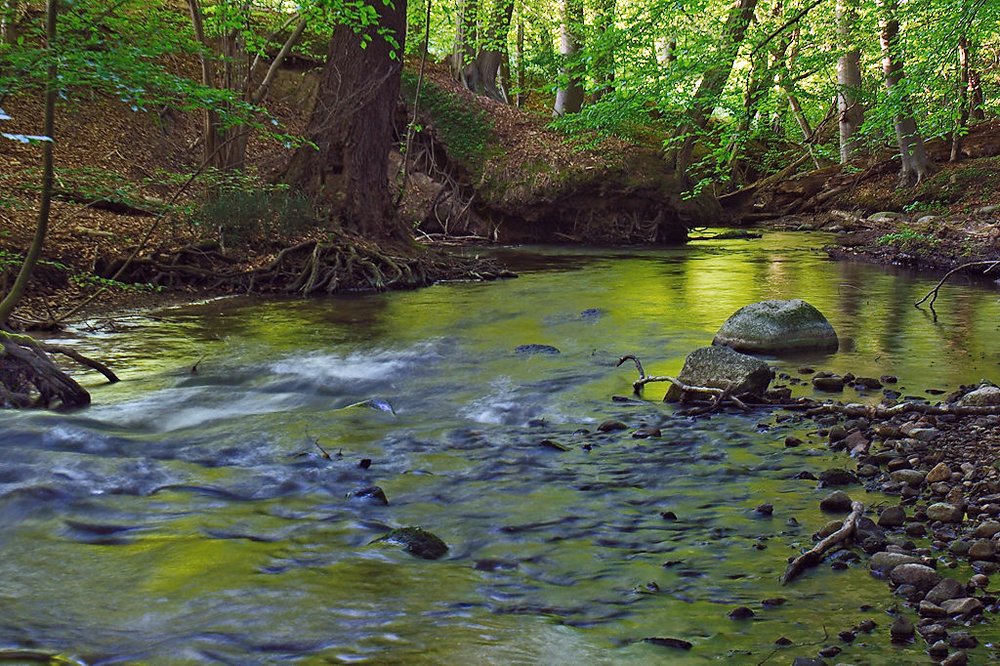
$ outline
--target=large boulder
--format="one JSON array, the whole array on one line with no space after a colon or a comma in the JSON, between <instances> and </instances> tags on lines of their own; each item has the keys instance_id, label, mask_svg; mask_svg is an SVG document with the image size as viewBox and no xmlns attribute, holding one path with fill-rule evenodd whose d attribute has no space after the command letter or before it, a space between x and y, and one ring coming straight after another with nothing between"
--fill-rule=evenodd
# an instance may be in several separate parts
<instances>
[{"instance_id":1,"label":"large boulder","mask_svg":"<svg viewBox=\"0 0 1000 666\"><path fill-rule=\"evenodd\" d=\"M689 386L729 389L733 395L742 395L746 394L763 395L774 375L768 364L761 360L735 351L727 347L714 346L696 349L688 355L678 379ZM675 402L681 399L682 391L675 385L671 385L664 399L667 402Z\"/></svg>"},{"instance_id":2,"label":"large boulder","mask_svg":"<svg viewBox=\"0 0 1000 666\"><path fill-rule=\"evenodd\" d=\"M839 344L837 334L830 323L818 309L801 299L786 300L768 300L744 306L734 313L722 326L713 341L713 345L724 345L743 352L776 354L815 350L826 351L837 351Z\"/></svg>"}]
</instances>

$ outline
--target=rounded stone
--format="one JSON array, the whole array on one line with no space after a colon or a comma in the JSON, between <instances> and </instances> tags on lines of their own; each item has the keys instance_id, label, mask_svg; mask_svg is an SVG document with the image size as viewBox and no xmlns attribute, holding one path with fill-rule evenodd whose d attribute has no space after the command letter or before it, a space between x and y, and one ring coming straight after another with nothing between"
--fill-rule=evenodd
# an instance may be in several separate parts
<instances>
[{"instance_id":1,"label":"rounded stone","mask_svg":"<svg viewBox=\"0 0 1000 666\"><path fill-rule=\"evenodd\" d=\"M836 351L840 345L837 334L825 316L813 306L800 299L786 300L769 300L751 304L739 309L722 325L712 344L727 346L740 351L777 354L811 350Z\"/></svg>"},{"instance_id":2,"label":"rounded stone","mask_svg":"<svg viewBox=\"0 0 1000 666\"><path fill-rule=\"evenodd\" d=\"M929 591L941 581L942 577L933 568L920 564L909 563L902 564L893 568L890 574L890 579L897 585L911 585L918 590L925 592Z\"/></svg>"},{"instance_id":3,"label":"rounded stone","mask_svg":"<svg viewBox=\"0 0 1000 666\"><path fill-rule=\"evenodd\" d=\"M996 406L1000 405L1000 388L993 386L984 386L965 395L961 400L961 405L966 406Z\"/></svg>"},{"instance_id":4,"label":"rounded stone","mask_svg":"<svg viewBox=\"0 0 1000 666\"><path fill-rule=\"evenodd\" d=\"M886 508L879 517L878 521L878 525L882 527L898 527L904 524L906 517L905 509L899 505Z\"/></svg>"},{"instance_id":5,"label":"rounded stone","mask_svg":"<svg viewBox=\"0 0 1000 666\"><path fill-rule=\"evenodd\" d=\"M930 505L927 509L927 513L928 519L948 523L961 523L965 512L961 507L949 503L939 502Z\"/></svg>"},{"instance_id":6,"label":"rounded stone","mask_svg":"<svg viewBox=\"0 0 1000 666\"><path fill-rule=\"evenodd\" d=\"M740 353L728 347L701 347L691 352L687 357L678 378L684 384L711 388L728 389L732 395L739 396L745 394L762 395L767 389L774 375L767 363L752 356ZM663 400L667 402L679 401L684 391L672 383Z\"/></svg>"}]
</instances>

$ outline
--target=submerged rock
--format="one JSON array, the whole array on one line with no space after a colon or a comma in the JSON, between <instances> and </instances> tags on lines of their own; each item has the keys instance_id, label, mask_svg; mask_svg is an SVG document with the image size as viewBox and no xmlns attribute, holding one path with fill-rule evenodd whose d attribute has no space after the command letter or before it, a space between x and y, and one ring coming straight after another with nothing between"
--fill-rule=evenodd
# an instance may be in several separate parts
<instances>
[{"instance_id":1,"label":"submerged rock","mask_svg":"<svg viewBox=\"0 0 1000 666\"><path fill-rule=\"evenodd\" d=\"M370 486L355 490L348 494L348 498L352 500L364 502L375 505L384 506L388 505L388 500L382 488L378 486Z\"/></svg>"},{"instance_id":2,"label":"submerged rock","mask_svg":"<svg viewBox=\"0 0 1000 666\"><path fill-rule=\"evenodd\" d=\"M712 342L716 345L724 345L740 351L777 354L812 350L835 351L839 348L839 340L832 326L819 310L801 299L763 301L745 306L732 315L722 326Z\"/></svg>"},{"instance_id":3,"label":"submerged rock","mask_svg":"<svg viewBox=\"0 0 1000 666\"><path fill-rule=\"evenodd\" d=\"M733 395L763 395L774 376L773 371L764 361L735 351L727 347L714 346L696 349L688 355L678 379L687 385L730 390ZM664 401L673 402L680 400L682 391L672 383L665 396Z\"/></svg>"},{"instance_id":4,"label":"submerged rock","mask_svg":"<svg viewBox=\"0 0 1000 666\"><path fill-rule=\"evenodd\" d=\"M375 541L400 546L407 552L422 559L438 559L447 553L448 547L443 540L432 533L419 527L406 527L392 530Z\"/></svg>"},{"instance_id":5,"label":"submerged rock","mask_svg":"<svg viewBox=\"0 0 1000 666\"><path fill-rule=\"evenodd\" d=\"M551 345L539 344L525 344L515 347L514 351L518 354L544 354L555 355L561 353L559 349Z\"/></svg>"}]
</instances>

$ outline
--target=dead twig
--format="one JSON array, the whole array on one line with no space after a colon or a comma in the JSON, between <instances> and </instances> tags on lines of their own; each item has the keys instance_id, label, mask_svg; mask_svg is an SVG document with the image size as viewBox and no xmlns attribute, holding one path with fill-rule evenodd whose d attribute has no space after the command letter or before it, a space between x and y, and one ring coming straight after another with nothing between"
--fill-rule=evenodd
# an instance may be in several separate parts
<instances>
[{"instance_id":1,"label":"dead twig","mask_svg":"<svg viewBox=\"0 0 1000 666\"><path fill-rule=\"evenodd\" d=\"M984 275L1000 265L1000 259L995 260L989 260L969 262L956 267L946 273L934 288L918 301L913 304L917 308L929 299L930 299L929 307L933 310L934 304L938 297L940 289L951 276L956 273L972 267L983 266L988 266L983 272Z\"/></svg>"}]
</instances>

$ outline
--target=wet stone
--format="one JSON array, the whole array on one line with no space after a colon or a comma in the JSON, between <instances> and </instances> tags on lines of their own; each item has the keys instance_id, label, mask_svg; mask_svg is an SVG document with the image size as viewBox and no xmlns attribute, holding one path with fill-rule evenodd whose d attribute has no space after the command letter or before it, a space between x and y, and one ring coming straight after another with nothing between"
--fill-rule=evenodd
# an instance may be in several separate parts
<instances>
[{"instance_id":1,"label":"wet stone","mask_svg":"<svg viewBox=\"0 0 1000 666\"><path fill-rule=\"evenodd\" d=\"M624 430L628 428L626 424L620 421L612 420L606 420L597 426L597 430L600 432L612 432Z\"/></svg>"},{"instance_id":2,"label":"wet stone","mask_svg":"<svg viewBox=\"0 0 1000 666\"><path fill-rule=\"evenodd\" d=\"M964 597L950 600L943 602L941 607L950 615L971 615L983 612L983 604L979 599L972 597Z\"/></svg>"},{"instance_id":3,"label":"wet stone","mask_svg":"<svg viewBox=\"0 0 1000 666\"><path fill-rule=\"evenodd\" d=\"M758 506L755 510L756 513L763 516L772 516L774 509L773 505L769 503L765 503Z\"/></svg>"},{"instance_id":4,"label":"wet stone","mask_svg":"<svg viewBox=\"0 0 1000 666\"><path fill-rule=\"evenodd\" d=\"M813 387L818 390L828 392L839 392L843 391L845 384L844 378L836 375L828 376L820 376L818 375L813 377L812 382Z\"/></svg>"},{"instance_id":5,"label":"wet stone","mask_svg":"<svg viewBox=\"0 0 1000 666\"><path fill-rule=\"evenodd\" d=\"M430 532L418 527L406 527L392 530L377 541L400 546L407 552L422 559L439 559L447 553L448 547L443 540Z\"/></svg>"},{"instance_id":6,"label":"wet stone","mask_svg":"<svg viewBox=\"0 0 1000 666\"><path fill-rule=\"evenodd\" d=\"M638 429L632 433L632 437L638 439L657 438L661 437L661 429L654 427L644 427Z\"/></svg>"},{"instance_id":7,"label":"wet stone","mask_svg":"<svg viewBox=\"0 0 1000 666\"><path fill-rule=\"evenodd\" d=\"M981 560L990 560L994 558L996 554L996 546L994 542L988 539L980 539L971 544L967 554L970 559Z\"/></svg>"},{"instance_id":8,"label":"wet stone","mask_svg":"<svg viewBox=\"0 0 1000 666\"><path fill-rule=\"evenodd\" d=\"M949 656L941 662L943 666L965 666L968 662L968 655L963 651L957 651Z\"/></svg>"},{"instance_id":9,"label":"wet stone","mask_svg":"<svg viewBox=\"0 0 1000 666\"><path fill-rule=\"evenodd\" d=\"M975 587L982 589L988 588L990 582L988 577L982 574L974 574L970 579L970 584Z\"/></svg>"},{"instance_id":10,"label":"wet stone","mask_svg":"<svg viewBox=\"0 0 1000 666\"><path fill-rule=\"evenodd\" d=\"M792 661L792 666L826 666L827 662L819 658L813 657L798 656Z\"/></svg>"},{"instance_id":11,"label":"wet stone","mask_svg":"<svg viewBox=\"0 0 1000 666\"><path fill-rule=\"evenodd\" d=\"M787 436L784 441L784 446L789 448L798 447L803 443L801 439L797 437L791 436Z\"/></svg>"},{"instance_id":12,"label":"wet stone","mask_svg":"<svg viewBox=\"0 0 1000 666\"><path fill-rule=\"evenodd\" d=\"M850 643L857 639L857 632L850 630L845 630L838 633L838 636L843 642Z\"/></svg>"},{"instance_id":13,"label":"wet stone","mask_svg":"<svg viewBox=\"0 0 1000 666\"><path fill-rule=\"evenodd\" d=\"M946 642L940 639L928 648L928 654L932 659L941 660L948 656L949 648Z\"/></svg>"},{"instance_id":14,"label":"wet stone","mask_svg":"<svg viewBox=\"0 0 1000 666\"><path fill-rule=\"evenodd\" d=\"M841 468L831 468L820 473L819 480L824 486L845 486L857 483L857 477L849 471Z\"/></svg>"},{"instance_id":15,"label":"wet stone","mask_svg":"<svg viewBox=\"0 0 1000 666\"><path fill-rule=\"evenodd\" d=\"M1000 533L1000 522L992 521L987 521L976 527L975 536L982 538L988 539L999 533Z\"/></svg>"},{"instance_id":16,"label":"wet stone","mask_svg":"<svg viewBox=\"0 0 1000 666\"><path fill-rule=\"evenodd\" d=\"M779 646L786 647L792 645L794 641L792 641L786 637L782 636L775 640L774 644Z\"/></svg>"},{"instance_id":17,"label":"wet stone","mask_svg":"<svg viewBox=\"0 0 1000 666\"><path fill-rule=\"evenodd\" d=\"M819 652L819 656L826 658L831 658L835 657L841 653L842 649L837 646L828 646L823 648Z\"/></svg>"},{"instance_id":18,"label":"wet stone","mask_svg":"<svg viewBox=\"0 0 1000 666\"><path fill-rule=\"evenodd\" d=\"M893 642L903 642L911 640L915 633L915 629L913 623L903 615L899 615L894 621L890 628L890 632Z\"/></svg>"},{"instance_id":19,"label":"wet stone","mask_svg":"<svg viewBox=\"0 0 1000 666\"><path fill-rule=\"evenodd\" d=\"M958 523L962 522L964 512L962 508L948 503L941 502L930 505L927 509L927 515L929 520L934 520L946 523Z\"/></svg>"},{"instance_id":20,"label":"wet stone","mask_svg":"<svg viewBox=\"0 0 1000 666\"><path fill-rule=\"evenodd\" d=\"M931 484L950 480L952 472L950 468L945 463L941 462L934 466L927 474L926 481Z\"/></svg>"},{"instance_id":21,"label":"wet stone","mask_svg":"<svg viewBox=\"0 0 1000 666\"><path fill-rule=\"evenodd\" d=\"M363 502L379 506L384 506L388 505L388 500L382 488L378 486L369 486L351 492L348 496L351 500Z\"/></svg>"},{"instance_id":22,"label":"wet stone","mask_svg":"<svg viewBox=\"0 0 1000 666\"><path fill-rule=\"evenodd\" d=\"M852 499L844 491L834 491L821 500L820 505L820 510L833 513L848 512L851 510Z\"/></svg>"},{"instance_id":23,"label":"wet stone","mask_svg":"<svg viewBox=\"0 0 1000 666\"><path fill-rule=\"evenodd\" d=\"M966 595L965 589L958 580L951 578L944 578L928 592L925 598L928 602L939 605L946 601Z\"/></svg>"},{"instance_id":24,"label":"wet stone","mask_svg":"<svg viewBox=\"0 0 1000 666\"><path fill-rule=\"evenodd\" d=\"M885 552L880 552L873 554L869 561L869 566L872 571L878 573L885 575L889 574L895 567L905 564L920 564L919 558L901 553Z\"/></svg>"},{"instance_id":25,"label":"wet stone","mask_svg":"<svg viewBox=\"0 0 1000 666\"><path fill-rule=\"evenodd\" d=\"M917 470L907 469L901 469L896 471L891 472L890 476L891 480L899 483L903 483L912 486L919 486L923 484L926 476L924 473Z\"/></svg>"},{"instance_id":26,"label":"wet stone","mask_svg":"<svg viewBox=\"0 0 1000 666\"><path fill-rule=\"evenodd\" d=\"M903 525L906 518L906 514L903 507L898 505L886 508L879 517L878 521L878 525L882 527L898 527Z\"/></svg>"},{"instance_id":27,"label":"wet stone","mask_svg":"<svg viewBox=\"0 0 1000 666\"><path fill-rule=\"evenodd\" d=\"M728 617L733 620L744 620L753 618L755 614L749 607L741 606L734 609L728 613Z\"/></svg>"},{"instance_id":28,"label":"wet stone","mask_svg":"<svg viewBox=\"0 0 1000 666\"><path fill-rule=\"evenodd\" d=\"M954 648L965 649L974 648L978 646L978 639L966 632L953 632L948 639L949 645Z\"/></svg>"},{"instance_id":29,"label":"wet stone","mask_svg":"<svg viewBox=\"0 0 1000 666\"><path fill-rule=\"evenodd\" d=\"M515 347L514 351L518 354L542 354L555 355L561 353L559 349L551 345L539 344L525 344Z\"/></svg>"},{"instance_id":30,"label":"wet stone","mask_svg":"<svg viewBox=\"0 0 1000 666\"><path fill-rule=\"evenodd\" d=\"M925 565L912 563L907 563L895 567L891 570L890 575L891 580L897 585L912 585L918 590L924 592L928 591L941 581L941 575L937 573L934 569Z\"/></svg>"},{"instance_id":31,"label":"wet stone","mask_svg":"<svg viewBox=\"0 0 1000 666\"><path fill-rule=\"evenodd\" d=\"M643 639L644 642L657 646L685 650L692 650L693 644L686 640L668 637L648 637Z\"/></svg>"},{"instance_id":32,"label":"wet stone","mask_svg":"<svg viewBox=\"0 0 1000 666\"><path fill-rule=\"evenodd\" d=\"M941 607L933 603L926 600L921 600L918 606L918 613L921 617L928 618L940 618L947 617L949 613Z\"/></svg>"},{"instance_id":33,"label":"wet stone","mask_svg":"<svg viewBox=\"0 0 1000 666\"><path fill-rule=\"evenodd\" d=\"M857 628L860 632L867 633L871 633L876 629L878 625L874 620L870 619L866 619L859 623Z\"/></svg>"}]
</instances>

